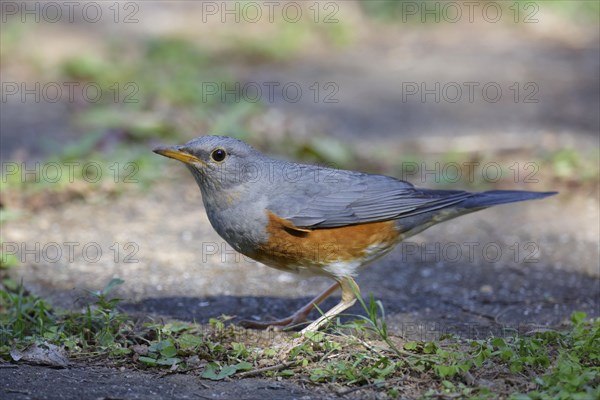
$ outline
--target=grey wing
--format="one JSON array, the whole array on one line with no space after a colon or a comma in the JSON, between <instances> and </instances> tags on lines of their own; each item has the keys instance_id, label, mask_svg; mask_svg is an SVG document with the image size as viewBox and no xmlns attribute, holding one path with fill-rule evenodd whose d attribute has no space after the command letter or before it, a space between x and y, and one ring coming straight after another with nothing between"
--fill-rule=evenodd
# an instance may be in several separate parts
<instances>
[{"instance_id":1,"label":"grey wing","mask_svg":"<svg viewBox=\"0 0 600 400\"><path fill-rule=\"evenodd\" d=\"M459 203L472 194L460 191L417 189L410 183L386 176L365 174L348 171L341 171L330 183L318 182L296 182L284 191L288 195L271 198L269 209L279 216L289 221L298 227L312 229L337 227L395 219L417 215L444 208Z\"/></svg>"}]
</instances>

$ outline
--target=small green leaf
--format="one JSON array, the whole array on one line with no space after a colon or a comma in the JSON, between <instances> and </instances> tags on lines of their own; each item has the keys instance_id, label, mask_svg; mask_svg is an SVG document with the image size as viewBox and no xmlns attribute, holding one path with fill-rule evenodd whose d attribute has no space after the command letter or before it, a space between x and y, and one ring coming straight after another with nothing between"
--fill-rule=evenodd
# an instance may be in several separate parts
<instances>
[{"instance_id":1,"label":"small green leaf","mask_svg":"<svg viewBox=\"0 0 600 400\"><path fill-rule=\"evenodd\" d=\"M572 323L577 325L581 323L586 320L587 314L584 312L578 311L571 313L571 319Z\"/></svg>"},{"instance_id":2,"label":"small green leaf","mask_svg":"<svg viewBox=\"0 0 600 400\"><path fill-rule=\"evenodd\" d=\"M170 345L172 346L166 347L160 351L161 356L164 357L168 358L173 357L176 355L177 355L177 350L175 346L174 345Z\"/></svg>"},{"instance_id":3,"label":"small green leaf","mask_svg":"<svg viewBox=\"0 0 600 400\"><path fill-rule=\"evenodd\" d=\"M153 358L145 356L141 356L140 358L139 356L139 361L149 366L156 366L157 364L157 360Z\"/></svg>"},{"instance_id":4,"label":"small green leaf","mask_svg":"<svg viewBox=\"0 0 600 400\"><path fill-rule=\"evenodd\" d=\"M434 342L426 342L423 347L423 352L427 354L431 354L435 353L438 347L437 346Z\"/></svg>"},{"instance_id":5,"label":"small green leaf","mask_svg":"<svg viewBox=\"0 0 600 400\"><path fill-rule=\"evenodd\" d=\"M507 347L507 345L503 338L497 337L496 337L492 339L492 345L499 348L503 348Z\"/></svg>"},{"instance_id":6,"label":"small green leaf","mask_svg":"<svg viewBox=\"0 0 600 400\"><path fill-rule=\"evenodd\" d=\"M161 330L165 333L176 333L187 330L191 326L187 323L181 322L174 322L166 324L165 325Z\"/></svg>"},{"instance_id":7,"label":"small green leaf","mask_svg":"<svg viewBox=\"0 0 600 400\"><path fill-rule=\"evenodd\" d=\"M275 357L278 353L278 351L276 349L272 348L267 348L263 350L263 355L266 357L270 357L268 358Z\"/></svg>"},{"instance_id":8,"label":"small green leaf","mask_svg":"<svg viewBox=\"0 0 600 400\"><path fill-rule=\"evenodd\" d=\"M129 348L123 347L115 347L111 349L111 355L116 356L121 356L126 355L131 353L131 351Z\"/></svg>"},{"instance_id":9,"label":"small green leaf","mask_svg":"<svg viewBox=\"0 0 600 400\"><path fill-rule=\"evenodd\" d=\"M151 352L159 352L162 357L167 358L173 357L177 354L177 350L172 341L168 339L160 342L154 343L147 349Z\"/></svg>"},{"instance_id":10,"label":"small green leaf","mask_svg":"<svg viewBox=\"0 0 600 400\"><path fill-rule=\"evenodd\" d=\"M248 362L243 361L233 366L236 368L236 371L247 371L252 369L253 368L252 364Z\"/></svg>"},{"instance_id":11,"label":"small green leaf","mask_svg":"<svg viewBox=\"0 0 600 400\"><path fill-rule=\"evenodd\" d=\"M220 366L216 363L212 362L207 365L205 370L202 375L203 378L214 380L221 380L232 375L236 373L238 369L236 365L229 365L224 367L219 370ZM243 367L247 367L244 364Z\"/></svg>"},{"instance_id":12,"label":"small green leaf","mask_svg":"<svg viewBox=\"0 0 600 400\"><path fill-rule=\"evenodd\" d=\"M455 370L457 369L452 366L438 365L435 368L435 370L439 376L443 378L447 377L451 377L455 375L457 371Z\"/></svg>"},{"instance_id":13,"label":"small green leaf","mask_svg":"<svg viewBox=\"0 0 600 400\"><path fill-rule=\"evenodd\" d=\"M443 386L447 389L453 390L455 387L453 383L449 381L445 380L444 380L441 382Z\"/></svg>"},{"instance_id":14,"label":"small green leaf","mask_svg":"<svg viewBox=\"0 0 600 400\"><path fill-rule=\"evenodd\" d=\"M304 335L306 338L314 342L318 343L323 341L325 337L325 335L321 332L306 332Z\"/></svg>"},{"instance_id":15,"label":"small green leaf","mask_svg":"<svg viewBox=\"0 0 600 400\"><path fill-rule=\"evenodd\" d=\"M168 357L164 358L162 357L155 361L157 365L170 366L177 364L181 362L181 360L180 358L172 357Z\"/></svg>"},{"instance_id":16,"label":"small green leaf","mask_svg":"<svg viewBox=\"0 0 600 400\"><path fill-rule=\"evenodd\" d=\"M105 287L102 291L101 294L104 295L108 295L114 288L115 287L124 283L125 281L121 279L117 278L113 278Z\"/></svg>"},{"instance_id":17,"label":"small green leaf","mask_svg":"<svg viewBox=\"0 0 600 400\"><path fill-rule=\"evenodd\" d=\"M201 337L195 335L189 334L182 334L177 340L178 345L181 350L187 350L194 349L202 345L203 341Z\"/></svg>"},{"instance_id":18,"label":"small green leaf","mask_svg":"<svg viewBox=\"0 0 600 400\"><path fill-rule=\"evenodd\" d=\"M97 335L97 339L100 345L103 346L109 347L110 345L114 343L115 339L114 335L109 331L106 330L101 332Z\"/></svg>"},{"instance_id":19,"label":"small green leaf","mask_svg":"<svg viewBox=\"0 0 600 400\"><path fill-rule=\"evenodd\" d=\"M513 351L509 349L504 349L506 350L501 351L500 356L502 359L506 361L511 359L514 355Z\"/></svg>"},{"instance_id":20,"label":"small green leaf","mask_svg":"<svg viewBox=\"0 0 600 400\"><path fill-rule=\"evenodd\" d=\"M404 344L403 348L406 350L417 350L418 346L418 343L413 341L412 342L408 342Z\"/></svg>"},{"instance_id":21,"label":"small green leaf","mask_svg":"<svg viewBox=\"0 0 600 400\"><path fill-rule=\"evenodd\" d=\"M223 379L218 377L218 371L220 368L218 364L213 362L210 362L206 367L204 371L200 377L213 380L216 380Z\"/></svg>"},{"instance_id":22,"label":"small green leaf","mask_svg":"<svg viewBox=\"0 0 600 400\"><path fill-rule=\"evenodd\" d=\"M210 318L209 321L210 326L219 331L224 330L225 325L224 324L221 320L214 318Z\"/></svg>"}]
</instances>

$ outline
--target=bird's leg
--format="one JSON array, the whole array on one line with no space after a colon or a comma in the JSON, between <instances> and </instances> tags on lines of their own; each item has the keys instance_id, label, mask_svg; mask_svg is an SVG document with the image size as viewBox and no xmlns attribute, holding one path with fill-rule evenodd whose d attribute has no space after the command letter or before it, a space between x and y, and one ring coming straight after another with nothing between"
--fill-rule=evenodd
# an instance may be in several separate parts
<instances>
[{"instance_id":1,"label":"bird's leg","mask_svg":"<svg viewBox=\"0 0 600 400\"><path fill-rule=\"evenodd\" d=\"M262 322L258 321L244 320L240 321L240 325L247 328L258 329L266 329L272 327L289 328L306 321L309 314L315 307L330 296L340 287L341 283L336 282L289 317L273 321Z\"/></svg>"},{"instance_id":2,"label":"bird's leg","mask_svg":"<svg viewBox=\"0 0 600 400\"><path fill-rule=\"evenodd\" d=\"M321 327L333 318L353 305L357 301L356 295L359 289L357 283L349 276L343 278L339 281L342 291L342 297L340 302L334 307L328 311L318 319L302 330L300 334L304 334L308 332L316 332Z\"/></svg>"}]
</instances>

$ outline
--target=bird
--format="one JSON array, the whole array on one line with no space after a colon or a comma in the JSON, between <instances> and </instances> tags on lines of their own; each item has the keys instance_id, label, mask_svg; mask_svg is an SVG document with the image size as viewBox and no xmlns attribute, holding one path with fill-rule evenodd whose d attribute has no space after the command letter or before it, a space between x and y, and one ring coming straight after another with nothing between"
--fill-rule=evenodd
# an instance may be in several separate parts
<instances>
[{"instance_id":1,"label":"bird","mask_svg":"<svg viewBox=\"0 0 600 400\"><path fill-rule=\"evenodd\" d=\"M183 162L190 171L199 187L207 216L214 230L238 252L275 269L308 275L326 276L334 281L328 288L290 316L273 321L242 321L243 327L259 329L290 329L306 322L309 314L320 303L341 288L341 301L303 329L300 334L317 331L356 302L359 289L354 279L364 268L393 249L401 241L443 221L500 204L545 198L558 192L543 192L496 190L481 192L419 188L408 182L387 176L280 160L262 153L241 140L226 136L206 135L191 140L183 145L160 146L152 150L157 154Z\"/></svg>"}]
</instances>

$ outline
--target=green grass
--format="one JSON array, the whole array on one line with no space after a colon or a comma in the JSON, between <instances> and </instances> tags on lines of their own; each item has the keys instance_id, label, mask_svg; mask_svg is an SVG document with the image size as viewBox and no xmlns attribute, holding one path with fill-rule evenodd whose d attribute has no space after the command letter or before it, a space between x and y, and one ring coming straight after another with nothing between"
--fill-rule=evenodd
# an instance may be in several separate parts
<instances>
[{"instance_id":1,"label":"green grass","mask_svg":"<svg viewBox=\"0 0 600 400\"><path fill-rule=\"evenodd\" d=\"M229 317L214 318L207 326L178 321L162 322L137 320L118 310L120 299L111 297L111 290L124 282L114 278L104 289L89 293L91 301L82 312L65 311L53 308L41 298L27 294L22 287L0 292L0 357L10 361L10 349L23 349L32 344L64 346L72 359L100 358L110 365L147 369L162 369L200 375L203 379L220 380L230 377L259 376L287 379L305 379L320 384L333 384L344 393L366 388L385 393L392 398L400 396L493 398L499 394L516 399L591 398L600 396L600 320L589 320L583 312L573 312L570 325L562 331L549 330L524 336L491 337L477 341L450 335L436 341L409 341L390 335L385 321L383 304L371 297L366 301L360 298L365 314L345 324L334 323L325 331L300 337L282 333L266 338L227 323ZM509 388L490 383L498 376L511 382Z\"/></svg>"},{"instance_id":2,"label":"green grass","mask_svg":"<svg viewBox=\"0 0 600 400\"><path fill-rule=\"evenodd\" d=\"M364 12L370 17L390 22L402 23L419 24L423 21L430 25L437 23L447 24L452 23L456 17L456 8L461 9L461 16L457 19L462 22L469 21L469 8L466 4L458 3L458 7L454 5L447 9L448 2L429 2L425 0L375 0L361 2ZM493 10L497 6L501 7L502 16L499 20L505 23L531 23L544 22L544 16L549 12L567 20L571 23L586 23L597 24L600 19L600 3L596 1L578 0L559 0L538 2L526 0L513 0L504 2L495 2ZM475 3L471 5L472 18L477 22L485 21L483 11L484 3Z\"/></svg>"}]
</instances>

